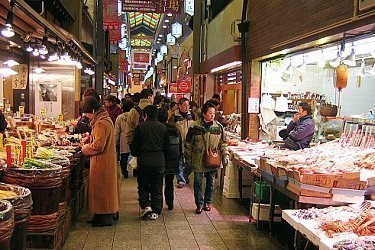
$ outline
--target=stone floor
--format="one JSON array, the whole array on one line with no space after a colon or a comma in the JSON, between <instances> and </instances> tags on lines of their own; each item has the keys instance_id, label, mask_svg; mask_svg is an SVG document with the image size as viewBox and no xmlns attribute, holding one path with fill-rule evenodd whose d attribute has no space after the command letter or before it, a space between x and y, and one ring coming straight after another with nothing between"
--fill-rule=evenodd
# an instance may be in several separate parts
<instances>
[{"instance_id":1,"label":"stone floor","mask_svg":"<svg viewBox=\"0 0 375 250\"><path fill-rule=\"evenodd\" d=\"M121 195L122 197L119 221L111 227L99 228L93 228L85 221L90 218L87 212L83 212L73 226L63 249L188 249L282 249L286 248L275 238L270 236L266 230L256 230L255 225L248 223L248 211L235 200L223 197L220 192L216 192L212 206L212 211L196 215L192 188L188 186L182 189L175 189L175 207L173 211L164 210L162 215L155 221L144 221L139 218L139 211L136 178L122 179Z\"/></svg>"}]
</instances>

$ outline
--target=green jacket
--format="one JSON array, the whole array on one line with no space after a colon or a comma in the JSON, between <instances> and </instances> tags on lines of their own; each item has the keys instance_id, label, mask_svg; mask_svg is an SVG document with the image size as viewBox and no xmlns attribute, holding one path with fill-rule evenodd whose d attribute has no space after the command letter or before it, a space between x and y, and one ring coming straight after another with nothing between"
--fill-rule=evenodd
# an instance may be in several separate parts
<instances>
[{"instance_id":1,"label":"green jacket","mask_svg":"<svg viewBox=\"0 0 375 250\"><path fill-rule=\"evenodd\" d=\"M185 158L188 164L192 164L194 172L206 172L214 170L209 167L204 166L204 155L206 148L214 149L218 150L222 157L222 164L228 162L228 158L229 154L227 149L227 145L225 137L225 133L222 126L218 122L214 120L212 126L208 129L204 128L202 119L199 119L192 124L189 128L184 146L185 150Z\"/></svg>"}]
</instances>

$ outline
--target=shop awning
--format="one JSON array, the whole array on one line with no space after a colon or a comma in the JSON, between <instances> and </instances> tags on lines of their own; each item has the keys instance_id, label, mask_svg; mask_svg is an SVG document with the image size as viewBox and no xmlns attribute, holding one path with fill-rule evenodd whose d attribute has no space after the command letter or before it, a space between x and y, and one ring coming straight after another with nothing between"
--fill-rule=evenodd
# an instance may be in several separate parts
<instances>
[{"instance_id":1,"label":"shop awning","mask_svg":"<svg viewBox=\"0 0 375 250\"><path fill-rule=\"evenodd\" d=\"M86 50L74 35L55 25L51 23L43 17L32 8L23 0L17 0L15 3L15 7L14 11L15 15L14 24L16 33L21 34L21 38L25 39L24 38L26 32L32 37L40 38L44 36L45 29L53 37L58 39L66 44L71 44L79 50L83 56L89 63L96 64L98 63L96 59ZM0 15L5 18L10 7L9 0L0 0ZM1 23L2 25L6 22L1 19Z\"/></svg>"}]
</instances>

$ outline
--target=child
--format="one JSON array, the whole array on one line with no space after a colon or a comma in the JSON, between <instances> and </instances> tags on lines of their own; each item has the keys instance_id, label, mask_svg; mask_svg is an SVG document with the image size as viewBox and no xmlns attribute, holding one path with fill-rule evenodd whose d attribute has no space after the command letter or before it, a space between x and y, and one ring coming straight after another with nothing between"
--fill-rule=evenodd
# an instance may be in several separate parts
<instances>
[{"instance_id":1,"label":"child","mask_svg":"<svg viewBox=\"0 0 375 250\"><path fill-rule=\"evenodd\" d=\"M138 171L137 179L138 183L139 202L142 210L141 217L156 220L161 213L162 207L162 193L163 179L165 167L165 157L169 149L169 138L167 132L167 128L157 120L158 116L158 110L156 106L152 105L148 105L143 110L145 121L137 126L135 131L131 149L132 155L137 157Z\"/></svg>"}]
</instances>

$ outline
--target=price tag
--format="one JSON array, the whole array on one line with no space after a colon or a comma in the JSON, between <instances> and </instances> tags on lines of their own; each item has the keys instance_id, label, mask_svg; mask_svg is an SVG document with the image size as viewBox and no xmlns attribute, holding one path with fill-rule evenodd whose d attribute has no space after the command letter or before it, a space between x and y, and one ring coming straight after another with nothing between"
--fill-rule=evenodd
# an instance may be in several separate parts
<instances>
[{"instance_id":1,"label":"price tag","mask_svg":"<svg viewBox=\"0 0 375 250\"><path fill-rule=\"evenodd\" d=\"M63 114L59 114L58 118L58 122L62 123L63 121Z\"/></svg>"},{"instance_id":2,"label":"price tag","mask_svg":"<svg viewBox=\"0 0 375 250\"><path fill-rule=\"evenodd\" d=\"M41 116L44 117L46 116L46 109L42 108L40 111Z\"/></svg>"},{"instance_id":3,"label":"price tag","mask_svg":"<svg viewBox=\"0 0 375 250\"><path fill-rule=\"evenodd\" d=\"M23 116L24 114L25 107L23 106L19 106L19 110L20 116Z\"/></svg>"}]
</instances>

